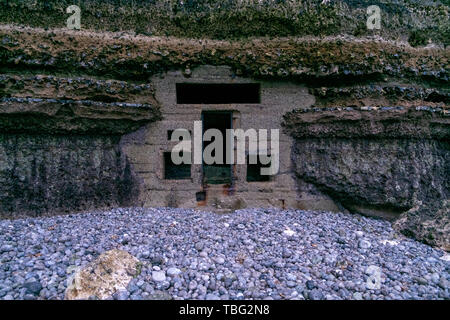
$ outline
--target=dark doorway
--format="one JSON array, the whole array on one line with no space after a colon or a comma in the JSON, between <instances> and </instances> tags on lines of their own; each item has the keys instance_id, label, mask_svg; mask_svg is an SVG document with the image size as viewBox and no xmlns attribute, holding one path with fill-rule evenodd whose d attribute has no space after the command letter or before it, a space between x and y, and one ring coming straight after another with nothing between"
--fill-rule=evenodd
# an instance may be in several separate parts
<instances>
[{"instance_id":1,"label":"dark doorway","mask_svg":"<svg viewBox=\"0 0 450 320\"><path fill-rule=\"evenodd\" d=\"M226 129L232 129L232 113L225 111L210 111L202 113L203 133L207 130L213 128L221 131L223 139L223 155L222 164L206 164L203 159L202 168L203 166L203 177L204 183L211 184L231 184L232 180L232 168L231 164L226 164L227 145L226 142ZM204 141L202 151L211 143L214 141Z\"/></svg>"}]
</instances>

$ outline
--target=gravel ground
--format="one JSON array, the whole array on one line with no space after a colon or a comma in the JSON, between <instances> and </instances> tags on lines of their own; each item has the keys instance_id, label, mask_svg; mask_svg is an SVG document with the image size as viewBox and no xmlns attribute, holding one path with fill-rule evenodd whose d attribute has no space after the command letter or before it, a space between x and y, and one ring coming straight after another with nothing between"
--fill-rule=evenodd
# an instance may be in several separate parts
<instances>
[{"instance_id":1,"label":"gravel ground","mask_svg":"<svg viewBox=\"0 0 450 320\"><path fill-rule=\"evenodd\" d=\"M128 251L142 262L140 274L133 279L125 290L115 293L113 299L378 299L450 299L450 256L444 252L396 234L388 222L354 215L324 212L310 212L297 210L285 211L274 209L245 209L226 215L182 209L156 208L120 208L109 211L53 217L0 221L0 299L63 299L67 280L75 266L83 266L104 251L116 248Z\"/></svg>"}]
</instances>

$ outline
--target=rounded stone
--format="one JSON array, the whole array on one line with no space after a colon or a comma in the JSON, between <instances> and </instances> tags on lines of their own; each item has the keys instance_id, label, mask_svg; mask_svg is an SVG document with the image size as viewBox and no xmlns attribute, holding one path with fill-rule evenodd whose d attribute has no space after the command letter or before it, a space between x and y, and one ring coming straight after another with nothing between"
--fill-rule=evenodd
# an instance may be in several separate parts
<instances>
[{"instance_id":1,"label":"rounded stone","mask_svg":"<svg viewBox=\"0 0 450 320\"><path fill-rule=\"evenodd\" d=\"M181 270L177 268L173 267L172 267L167 270L167 275L171 277L173 277L179 275L181 272Z\"/></svg>"},{"instance_id":2,"label":"rounded stone","mask_svg":"<svg viewBox=\"0 0 450 320\"><path fill-rule=\"evenodd\" d=\"M152 277L153 281L157 282L161 282L166 280L166 276L164 271L153 271L152 273Z\"/></svg>"}]
</instances>

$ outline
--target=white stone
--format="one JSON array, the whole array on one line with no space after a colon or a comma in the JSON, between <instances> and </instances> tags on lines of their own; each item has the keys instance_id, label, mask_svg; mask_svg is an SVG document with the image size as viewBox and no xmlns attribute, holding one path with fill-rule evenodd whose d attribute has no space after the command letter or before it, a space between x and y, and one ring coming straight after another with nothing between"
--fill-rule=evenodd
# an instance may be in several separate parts
<instances>
[{"instance_id":1,"label":"white stone","mask_svg":"<svg viewBox=\"0 0 450 320\"><path fill-rule=\"evenodd\" d=\"M387 240L381 240L380 242L384 245L388 244L392 246L397 246L399 243L399 241L395 240L389 240L385 239Z\"/></svg>"},{"instance_id":2,"label":"white stone","mask_svg":"<svg viewBox=\"0 0 450 320\"><path fill-rule=\"evenodd\" d=\"M285 235L288 236L292 236L296 234L296 232L292 230L288 227L283 231L284 236Z\"/></svg>"},{"instance_id":3,"label":"white stone","mask_svg":"<svg viewBox=\"0 0 450 320\"><path fill-rule=\"evenodd\" d=\"M209 275L202 275L201 277L204 282L210 281L208 280L210 279Z\"/></svg>"},{"instance_id":4,"label":"white stone","mask_svg":"<svg viewBox=\"0 0 450 320\"><path fill-rule=\"evenodd\" d=\"M223 264L225 262L224 258L220 257L218 257L213 260L218 264Z\"/></svg>"},{"instance_id":5,"label":"white stone","mask_svg":"<svg viewBox=\"0 0 450 320\"><path fill-rule=\"evenodd\" d=\"M166 280L166 276L164 271L153 271L152 273L152 277L153 281L160 282L164 281Z\"/></svg>"},{"instance_id":6,"label":"white stone","mask_svg":"<svg viewBox=\"0 0 450 320\"><path fill-rule=\"evenodd\" d=\"M139 260L127 252L122 250L115 249L103 253L96 259L77 271L67 282L68 286L65 293L65 299L72 300L83 299L87 299L92 296L96 296L100 299L106 299L110 297L116 292L122 290L126 290L127 285L136 273Z\"/></svg>"},{"instance_id":7,"label":"white stone","mask_svg":"<svg viewBox=\"0 0 450 320\"><path fill-rule=\"evenodd\" d=\"M450 254L446 254L442 256L441 255L440 259L445 261L450 262Z\"/></svg>"},{"instance_id":8,"label":"white stone","mask_svg":"<svg viewBox=\"0 0 450 320\"><path fill-rule=\"evenodd\" d=\"M367 249L371 247L371 243L367 240L364 239L360 240L359 244L358 244L360 248L365 249Z\"/></svg>"},{"instance_id":9,"label":"white stone","mask_svg":"<svg viewBox=\"0 0 450 320\"><path fill-rule=\"evenodd\" d=\"M177 268L173 267L172 267L167 270L167 274L168 276L173 277L180 274L181 272L181 270Z\"/></svg>"}]
</instances>

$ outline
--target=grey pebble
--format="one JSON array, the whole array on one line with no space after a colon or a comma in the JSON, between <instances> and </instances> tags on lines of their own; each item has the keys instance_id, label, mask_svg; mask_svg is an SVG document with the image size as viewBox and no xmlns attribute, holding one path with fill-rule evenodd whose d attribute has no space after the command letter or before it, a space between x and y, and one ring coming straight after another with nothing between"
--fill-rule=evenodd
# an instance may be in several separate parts
<instances>
[{"instance_id":1,"label":"grey pebble","mask_svg":"<svg viewBox=\"0 0 450 320\"><path fill-rule=\"evenodd\" d=\"M445 252L396 234L389 222L350 214L296 210L262 209L242 209L230 214L220 215L188 209L162 208L117 208L106 211L97 211L54 217L30 218L0 221L0 299L63 299L68 277L72 274L71 268L84 266L105 251L119 246L140 260L141 266L126 289L115 293L113 299L277 299L449 299L448 281L450 268L447 262L441 259ZM366 289L378 269L382 280L379 288ZM396 239L397 245L382 244L386 240Z\"/></svg>"}]
</instances>

